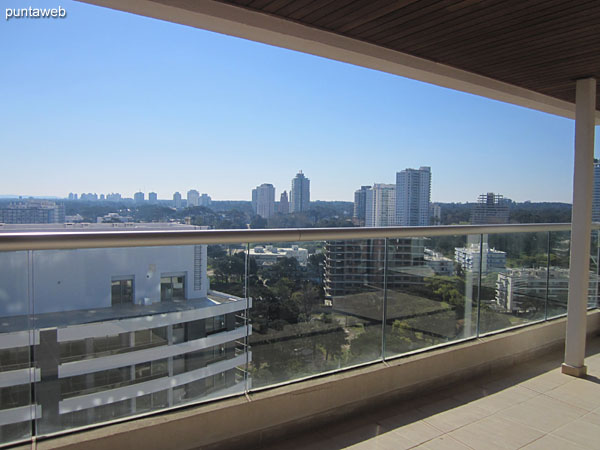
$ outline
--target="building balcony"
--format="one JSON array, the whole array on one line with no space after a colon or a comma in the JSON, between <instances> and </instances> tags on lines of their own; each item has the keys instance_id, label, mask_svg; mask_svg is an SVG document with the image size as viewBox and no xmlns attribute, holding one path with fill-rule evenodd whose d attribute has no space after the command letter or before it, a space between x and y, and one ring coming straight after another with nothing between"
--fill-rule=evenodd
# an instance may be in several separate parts
<instances>
[{"instance_id":1,"label":"building balcony","mask_svg":"<svg viewBox=\"0 0 600 450\"><path fill-rule=\"evenodd\" d=\"M569 224L539 225L302 230L254 230L232 231L192 230L145 233L139 231L30 233L0 233L4 261L19 269L3 277L1 289L9 295L0 324L0 387L3 397L0 418L3 445L35 443L41 447L88 446L93 438L102 446L121 446L115 439L128 432L127 440L140 438L149 449L170 446L161 436L179 435L178 448L263 446L310 426L346 421L373 408L406 408L416 395L430 395L460 378L478 387L492 372L537 364L529 360L564 345L567 290L552 278L540 279L539 274L568 273ZM331 267L313 257L305 267L285 261L260 268L243 254L208 259L206 246L227 243L309 242L313 253L327 253L329 239L361 240L372 256L358 268ZM428 247L441 252L475 242L481 251L490 243L507 253L511 268L491 266L488 271L461 269L454 275L437 274L420 258L404 258L413 249L392 245L398 238L428 238ZM594 229L589 267L588 332L600 330L598 306L598 231ZM92 276L73 284L77 297L62 289L64 304L48 301L73 273L72 261L93 267L105 286ZM137 288L164 293L159 301L135 304L122 301L137 298ZM165 292L194 292L193 287L207 289L204 297L169 300ZM521 277L514 286L500 283L509 269ZM213 269L211 282L198 268L231 267L228 273ZM233 429L222 424L235 422L240 415L251 415ZM129 267L111 264L111 258L132 262ZM116 295L119 301L110 307L100 307ZM133 283L112 283L126 274ZM523 282L529 272L535 279L531 285ZM174 271L165 261L178 264ZM329 277L329 270L342 271ZM83 303L78 293L87 293Z\"/></svg>"}]
</instances>

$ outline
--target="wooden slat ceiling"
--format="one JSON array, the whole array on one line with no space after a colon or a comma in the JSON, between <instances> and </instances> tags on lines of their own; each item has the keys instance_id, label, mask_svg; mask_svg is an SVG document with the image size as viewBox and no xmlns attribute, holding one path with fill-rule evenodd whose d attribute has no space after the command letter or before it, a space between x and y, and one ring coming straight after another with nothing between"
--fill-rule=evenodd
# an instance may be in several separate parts
<instances>
[{"instance_id":1,"label":"wooden slat ceiling","mask_svg":"<svg viewBox=\"0 0 600 450\"><path fill-rule=\"evenodd\" d=\"M575 101L575 79L593 76L600 80L600 0L334 0L218 0L224 3L239 6L405 53L485 76L571 102ZM600 89L598 89L597 109L600 109Z\"/></svg>"}]
</instances>

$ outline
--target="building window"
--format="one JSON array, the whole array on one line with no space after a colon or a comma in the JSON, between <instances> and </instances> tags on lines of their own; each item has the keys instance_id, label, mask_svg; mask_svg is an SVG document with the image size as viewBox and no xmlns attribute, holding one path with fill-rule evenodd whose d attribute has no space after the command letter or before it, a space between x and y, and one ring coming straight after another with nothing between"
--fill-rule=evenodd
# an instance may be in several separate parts
<instances>
[{"instance_id":1,"label":"building window","mask_svg":"<svg viewBox=\"0 0 600 450\"><path fill-rule=\"evenodd\" d=\"M161 276L161 301L185 300L185 275L177 275L175 276Z\"/></svg>"},{"instance_id":2,"label":"building window","mask_svg":"<svg viewBox=\"0 0 600 450\"><path fill-rule=\"evenodd\" d=\"M119 279L117 280L112 280L111 285L111 302L112 306L123 304L129 304L133 303L133 279Z\"/></svg>"},{"instance_id":3,"label":"building window","mask_svg":"<svg viewBox=\"0 0 600 450\"><path fill-rule=\"evenodd\" d=\"M206 333L207 335L223 331L226 329L225 315L220 315L210 318L206 319Z\"/></svg>"}]
</instances>

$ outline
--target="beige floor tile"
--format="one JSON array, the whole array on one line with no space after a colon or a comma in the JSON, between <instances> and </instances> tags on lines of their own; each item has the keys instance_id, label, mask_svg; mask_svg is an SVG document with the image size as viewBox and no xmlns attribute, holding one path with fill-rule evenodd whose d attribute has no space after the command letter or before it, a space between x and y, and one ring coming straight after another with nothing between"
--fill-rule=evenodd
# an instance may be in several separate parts
<instances>
[{"instance_id":1,"label":"beige floor tile","mask_svg":"<svg viewBox=\"0 0 600 450\"><path fill-rule=\"evenodd\" d=\"M583 416L587 413L585 410L544 395L540 395L515 406L501 411L497 415L506 419L532 427L545 433L553 431Z\"/></svg>"},{"instance_id":2,"label":"beige floor tile","mask_svg":"<svg viewBox=\"0 0 600 450\"><path fill-rule=\"evenodd\" d=\"M446 433L469 424L476 422L490 415L491 413L484 409L480 408L474 404L466 404L468 405L459 406L427 417L423 420L441 431Z\"/></svg>"},{"instance_id":3,"label":"beige floor tile","mask_svg":"<svg viewBox=\"0 0 600 450\"><path fill-rule=\"evenodd\" d=\"M492 414L502 410L524 402L539 395L540 393L520 386L515 386L491 394L479 397L480 395L485 393L485 388L475 389L470 392L457 393L456 398L465 401L469 401Z\"/></svg>"},{"instance_id":4,"label":"beige floor tile","mask_svg":"<svg viewBox=\"0 0 600 450\"><path fill-rule=\"evenodd\" d=\"M427 442L415 448L415 449L426 450L470 450L471 448L461 443L447 435L444 435L437 438Z\"/></svg>"},{"instance_id":5,"label":"beige floor tile","mask_svg":"<svg viewBox=\"0 0 600 450\"><path fill-rule=\"evenodd\" d=\"M520 383L520 386L542 393L552 390L567 383L573 379L567 375L563 374L558 370L552 370L552 371L533 377Z\"/></svg>"},{"instance_id":6,"label":"beige floor tile","mask_svg":"<svg viewBox=\"0 0 600 450\"><path fill-rule=\"evenodd\" d=\"M415 446L413 444L402 437L393 432L388 432L369 439L351 444L353 445L346 446L344 442L336 439L332 440L335 446L336 445L340 444L344 446L338 448L343 448L355 450L368 450L373 449L380 450L401 450L408 449Z\"/></svg>"},{"instance_id":7,"label":"beige floor tile","mask_svg":"<svg viewBox=\"0 0 600 450\"><path fill-rule=\"evenodd\" d=\"M599 408L598 412L592 412L582 417L581 418L580 420L594 424L600 426L600 410Z\"/></svg>"},{"instance_id":8,"label":"beige floor tile","mask_svg":"<svg viewBox=\"0 0 600 450\"><path fill-rule=\"evenodd\" d=\"M423 421L419 421L393 430L393 432L397 434L407 441L411 443L412 446L415 446L438 437L443 434L440 430Z\"/></svg>"},{"instance_id":9,"label":"beige floor tile","mask_svg":"<svg viewBox=\"0 0 600 450\"><path fill-rule=\"evenodd\" d=\"M365 425L352 429L347 429L343 432L341 428L336 429L335 432L322 432L321 435L323 435L329 440L342 448L360 443L376 437L386 433L386 431L382 430L380 426L375 424L368 424L370 425Z\"/></svg>"},{"instance_id":10,"label":"beige floor tile","mask_svg":"<svg viewBox=\"0 0 600 450\"><path fill-rule=\"evenodd\" d=\"M546 392L545 395L558 399L575 406L591 411L597 408L600 403L600 385L592 381L583 379L573 378L570 382L554 389Z\"/></svg>"},{"instance_id":11,"label":"beige floor tile","mask_svg":"<svg viewBox=\"0 0 600 450\"><path fill-rule=\"evenodd\" d=\"M449 433L451 437L466 445L476 449L517 449L532 442L537 439L543 436L544 433L522 424L516 423L500 417L495 416L491 416L480 421L466 426Z\"/></svg>"},{"instance_id":12,"label":"beige floor tile","mask_svg":"<svg viewBox=\"0 0 600 450\"><path fill-rule=\"evenodd\" d=\"M553 432L552 435L565 439L583 447L591 449L600 449L600 426L581 420L577 420Z\"/></svg>"},{"instance_id":13,"label":"beige floor tile","mask_svg":"<svg viewBox=\"0 0 600 450\"><path fill-rule=\"evenodd\" d=\"M585 447L578 446L572 442L563 439L556 436L550 435L545 435L539 439L521 448L524 450L585 450Z\"/></svg>"}]
</instances>

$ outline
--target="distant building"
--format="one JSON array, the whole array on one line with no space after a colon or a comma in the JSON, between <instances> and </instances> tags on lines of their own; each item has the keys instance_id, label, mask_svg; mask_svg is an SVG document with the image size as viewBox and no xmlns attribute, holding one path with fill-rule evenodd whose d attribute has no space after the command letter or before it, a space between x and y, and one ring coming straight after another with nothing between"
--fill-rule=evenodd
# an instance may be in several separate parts
<instances>
[{"instance_id":1,"label":"distant building","mask_svg":"<svg viewBox=\"0 0 600 450\"><path fill-rule=\"evenodd\" d=\"M206 207L210 207L211 205L212 200L211 198L208 194L204 193L200 196L198 203L198 206Z\"/></svg>"},{"instance_id":2,"label":"distant building","mask_svg":"<svg viewBox=\"0 0 600 450\"><path fill-rule=\"evenodd\" d=\"M373 187L365 191L365 225L368 227L383 227L395 225L396 219L396 187L392 184L374 184Z\"/></svg>"},{"instance_id":3,"label":"distant building","mask_svg":"<svg viewBox=\"0 0 600 450\"><path fill-rule=\"evenodd\" d=\"M440 225L441 223L441 207L439 204L433 203L430 207L430 224L433 225Z\"/></svg>"},{"instance_id":4,"label":"distant building","mask_svg":"<svg viewBox=\"0 0 600 450\"><path fill-rule=\"evenodd\" d=\"M131 216L123 216L118 213L109 213L101 217L97 217L97 223L132 223L133 221L133 217Z\"/></svg>"},{"instance_id":5,"label":"distant building","mask_svg":"<svg viewBox=\"0 0 600 450\"><path fill-rule=\"evenodd\" d=\"M295 258L301 266L306 266L308 261L308 250L297 245L287 248L280 248L269 245L264 246L257 246L251 249L249 255L254 258L258 265L271 265L277 262L276 261L285 257L291 258Z\"/></svg>"},{"instance_id":6,"label":"distant building","mask_svg":"<svg viewBox=\"0 0 600 450\"><path fill-rule=\"evenodd\" d=\"M431 192L431 171L430 167L421 167L418 169L406 169L396 174L396 224L400 226L425 226L429 225L429 219L430 215L429 211Z\"/></svg>"},{"instance_id":7,"label":"distant building","mask_svg":"<svg viewBox=\"0 0 600 450\"><path fill-rule=\"evenodd\" d=\"M175 208L176 209L181 209L182 205L182 197L180 193L179 192L175 192L173 195L173 205Z\"/></svg>"},{"instance_id":8,"label":"distant building","mask_svg":"<svg viewBox=\"0 0 600 450\"><path fill-rule=\"evenodd\" d=\"M445 257L441 254L430 249L424 248L424 259L426 264L434 271L436 275L449 276L454 275L454 266L455 262L452 259Z\"/></svg>"},{"instance_id":9,"label":"distant building","mask_svg":"<svg viewBox=\"0 0 600 450\"><path fill-rule=\"evenodd\" d=\"M290 213L307 211L310 207L310 180L300 171L292 181L292 185L290 197Z\"/></svg>"},{"instance_id":10,"label":"distant building","mask_svg":"<svg viewBox=\"0 0 600 450\"><path fill-rule=\"evenodd\" d=\"M288 214L289 212L289 204L287 192L285 190L281 193L278 208L278 212L281 214Z\"/></svg>"},{"instance_id":11,"label":"distant building","mask_svg":"<svg viewBox=\"0 0 600 450\"><path fill-rule=\"evenodd\" d=\"M68 194L68 200L73 201L71 200L76 200L76 198L77 194L75 194L71 192L71 193Z\"/></svg>"},{"instance_id":12,"label":"distant building","mask_svg":"<svg viewBox=\"0 0 600 450\"><path fill-rule=\"evenodd\" d=\"M495 301L500 308L512 312L527 312L533 310L539 310L544 307L547 294L549 306L565 306L568 298L569 270L561 268L551 268L548 276L547 268L523 268L519 269L508 269L504 272L498 273ZM599 278L597 274L590 273L588 300L590 306L595 304L598 293L598 284Z\"/></svg>"},{"instance_id":13,"label":"distant building","mask_svg":"<svg viewBox=\"0 0 600 450\"><path fill-rule=\"evenodd\" d=\"M493 248L489 248L485 243L483 250L483 261L481 261L480 248L480 244L472 244L465 247L455 248L455 261L458 262L465 271L476 272L480 272L480 264L482 273L485 273L497 271L502 271L506 269L506 252L500 251Z\"/></svg>"},{"instance_id":14,"label":"distant building","mask_svg":"<svg viewBox=\"0 0 600 450\"><path fill-rule=\"evenodd\" d=\"M0 208L0 223L11 224L42 224L65 223L65 209L64 204L51 201L41 200L31 200L10 203L7 207Z\"/></svg>"},{"instance_id":15,"label":"distant building","mask_svg":"<svg viewBox=\"0 0 600 450\"><path fill-rule=\"evenodd\" d=\"M98 201L98 195L95 193L82 193L80 197L81 200L84 201Z\"/></svg>"},{"instance_id":16,"label":"distant building","mask_svg":"<svg viewBox=\"0 0 600 450\"><path fill-rule=\"evenodd\" d=\"M600 222L600 163L598 160L594 160L594 166L593 164L594 174L593 196L592 205L592 222Z\"/></svg>"},{"instance_id":17,"label":"distant building","mask_svg":"<svg viewBox=\"0 0 600 450\"><path fill-rule=\"evenodd\" d=\"M138 192L134 194L134 201L139 204L144 203L145 199L145 194L142 192Z\"/></svg>"},{"instance_id":18,"label":"distant building","mask_svg":"<svg viewBox=\"0 0 600 450\"><path fill-rule=\"evenodd\" d=\"M121 201L122 199L121 194L117 193L111 193L106 196L106 200L109 201Z\"/></svg>"},{"instance_id":19,"label":"distant building","mask_svg":"<svg viewBox=\"0 0 600 450\"><path fill-rule=\"evenodd\" d=\"M104 194L100 194L99 200L102 201L106 200L105 199L105 195Z\"/></svg>"},{"instance_id":20,"label":"distant building","mask_svg":"<svg viewBox=\"0 0 600 450\"><path fill-rule=\"evenodd\" d=\"M503 224L509 222L509 208L502 195L491 192L486 194L481 194L478 198L478 203L473 208L471 212L471 224Z\"/></svg>"},{"instance_id":21,"label":"distant building","mask_svg":"<svg viewBox=\"0 0 600 450\"><path fill-rule=\"evenodd\" d=\"M157 204L158 202L157 195L158 194L154 192L150 192L148 198L148 202L151 204Z\"/></svg>"},{"instance_id":22,"label":"distant building","mask_svg":"<svg viewBox=\"0 0 600 450\"><path fill-rule=\"evenodd\" d=\"M193 207L200 206L199 203L199 192L196 190L189 190L187 193L187 206L189 207Z\"/></svg>"},{"instance_id":23,"label":"distant building","mask_svg":"<svg viewBox=\"0 0 600 450\"><path fill-rule=\"evenodd\" d=\"M366 200L367 190L371 189L371 186L361 186L361 188L355 191L354 196L354 202L353 221L356 225L363 226L365 225L366 213Z\"/></svg>"},{"instance_id":24,"label":"distant building","mask_svg":"<svg viewBox=\"0 0 600 450\"><path fill-rule=\"evenodd\" d=\"M324 285L326 298L334 299L335 297L380 290L384 287L385 243L384 239L359 239L353 240L326 241L325 246L325 268ZM424 238L406 238L404 239L387 239L387 272L386 281L388 289L403 289L421 285L425 277L434 275L433 270L427 266L424 257Z\"/></svg>"},{"instance_id":25,"label":"distant building","mask_svg":"<svg viewBox=\"0 0 600 450\"><path fill-rule=\"evenodd\" d=\"M264 183L252 190L252 204L254 213L264 218L271 218L274 214L275 189L272 184Z\"/></svg>"}]
</instances>

